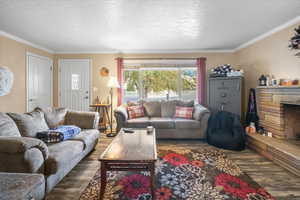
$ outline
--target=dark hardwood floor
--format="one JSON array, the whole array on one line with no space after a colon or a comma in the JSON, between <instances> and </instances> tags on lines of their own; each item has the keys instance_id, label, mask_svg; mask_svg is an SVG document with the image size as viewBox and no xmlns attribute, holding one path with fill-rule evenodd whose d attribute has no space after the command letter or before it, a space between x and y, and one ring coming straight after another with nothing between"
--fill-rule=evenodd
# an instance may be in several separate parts
<instances>
[{"instance_id":1,"label":"dark hardwood floor","mask_svg":"<svg viewBox=\"0 0 300 200\"><path fill-rule=\"evenodd\" d=\"M283 200L300 200L300 176L297 176L291 173L249 149L247 149L241 152L229 151L225 151L227 155L239 165L243 172L247 173L252 178L271 193L276 199ZM94 151L77 165L54 189L47 197L46 199L61 200L74 200L78 199L99 167L99 163L97 160L99 156L105 149L112 139L107 137L101 133L101 137L95 151ZM177 145L189 147L200 148L208 145L207 143L193 140L159 140L157 145Z\"/></svg>"}]
</instances>

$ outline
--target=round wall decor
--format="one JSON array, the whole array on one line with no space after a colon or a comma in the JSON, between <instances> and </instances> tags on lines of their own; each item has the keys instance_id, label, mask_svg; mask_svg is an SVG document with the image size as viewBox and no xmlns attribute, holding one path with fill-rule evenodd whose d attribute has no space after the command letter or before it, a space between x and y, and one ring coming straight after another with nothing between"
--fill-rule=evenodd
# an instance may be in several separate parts
<instances>
[{"instance_id":1,"label":"round wall decor","mask_svg":"<svg viewBox=\"0 0 300 200\"><path fill-rule=\"evenodd\" d=\"M109 74L109 69L105 67L102 67L100 70L100 75L104 77L107 77Z\"/></svg>"},{"instance_id":2,"label":"round wall decor","mask_svg":"<svg viewBox=\"0 0 300 200\"><path fill-rule=\"evenodd\" d=\"M14 79L14 76L12 72L6 67L1 67L0 65L0 96L4 96L10 93L10 91L11 91Z\"/></svg>"}]
</instances>

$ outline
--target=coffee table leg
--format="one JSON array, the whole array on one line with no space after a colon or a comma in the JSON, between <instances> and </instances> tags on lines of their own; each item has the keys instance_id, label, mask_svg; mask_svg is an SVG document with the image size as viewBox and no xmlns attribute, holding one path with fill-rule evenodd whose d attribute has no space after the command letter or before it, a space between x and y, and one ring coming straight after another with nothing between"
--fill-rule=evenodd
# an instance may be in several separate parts
<instances>
[{"instance_id":1,"label":"coffee table leg","mask_svg":"<svg viewBox=\"0 0 300 200\"><path fill-rule=\"evenodd\" d=\"M106 184L106 164L105 162L101 162L101 177L100 192L100 200L102 200L104 196Z\"/></svg>"},{"instance_id":2,"label":"coffee table leg","mask_svg":"<svg viewBox=\"0 0 300 200\"><path fill-rule=\"evenodd\" d=\"M150 170L151 186L151 190L152 200L156 199L155 198L155 162L152 162L150 165Z\"/></svg>"}]
</instances>

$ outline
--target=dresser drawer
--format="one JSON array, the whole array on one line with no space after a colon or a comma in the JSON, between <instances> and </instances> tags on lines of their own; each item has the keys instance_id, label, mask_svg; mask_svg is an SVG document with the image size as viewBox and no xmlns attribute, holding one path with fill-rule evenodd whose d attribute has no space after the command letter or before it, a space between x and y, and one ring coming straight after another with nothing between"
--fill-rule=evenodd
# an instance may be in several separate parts
<instances>
[{"instance_id":1,"label":"dresser drawer","mask_svg":"<svg viewBox=\"0 0 300 200\"><path fill-rule=\"evenodd\" d=\"M215 89L223 91L226 90L231 90L240 91L240 81L238 80L216 80L215 82L214 80L214 85Z\"/></svg>"}]
</instances>

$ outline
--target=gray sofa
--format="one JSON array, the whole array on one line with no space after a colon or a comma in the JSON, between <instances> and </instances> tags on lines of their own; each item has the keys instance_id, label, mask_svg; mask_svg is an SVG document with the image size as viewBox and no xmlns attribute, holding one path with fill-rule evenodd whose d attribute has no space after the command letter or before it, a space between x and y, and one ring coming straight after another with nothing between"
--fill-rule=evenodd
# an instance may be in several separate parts
<instances>
[{"instance_id":1,"label":"gray sofa","mask_svg":"<svg viewBox=\"0 0 300 200\"><path fill-rule=\"evenodd\" d=\"M35 174L29 173L31 174L23 173L4 173L0 172L0 199L3 200L36 200L43 199L45 195L45 183L44 176L41 174Z\"/></svg>"},{"instance_id":2,"label":"gray sofa","mask_svg":"<svg viewBox=\"0 0 300 200\"><path fill-rule=\"evenodd\" d=\"M98 127L99 117L98 113L92 112L81 112L69 111L63 108L50 108L46 109L38 109L30 113L23 114L11 113L0 113L0 172L21 173L37 173L45 175L46 187L46 193L49 193L58 182L84 157L93 150L98 141L99 135ZM46 144L42 141L36 138L36 132L48 128L54 127L61 124L70 125L77 125L82 129L81 133L77 135L72 139L57 143Z\"/></svg>"},{"instance_id":3,"label":"gray sofa","mask_svg":"<svg viewBox=\"0 0 300 200\"><path fill-rule=\"evenodd\" d=\"M208 109L201 105L197 104L194 105L194 101L186 102L175 100L172 101L161 101L143 102L145 110L146 116L141 118L129 119L126 106L121 106L114 110L114 114L116 118L117 122L117 131L124 127L125 128L145 128L148 126L153 126L156 130L156 134L157 138L166 139L206 139L206 134L207 124L210 113ZM185 106L194 108L193 115L193 119L174 118L176 106Z\"/></svg>"}]
</instances>

